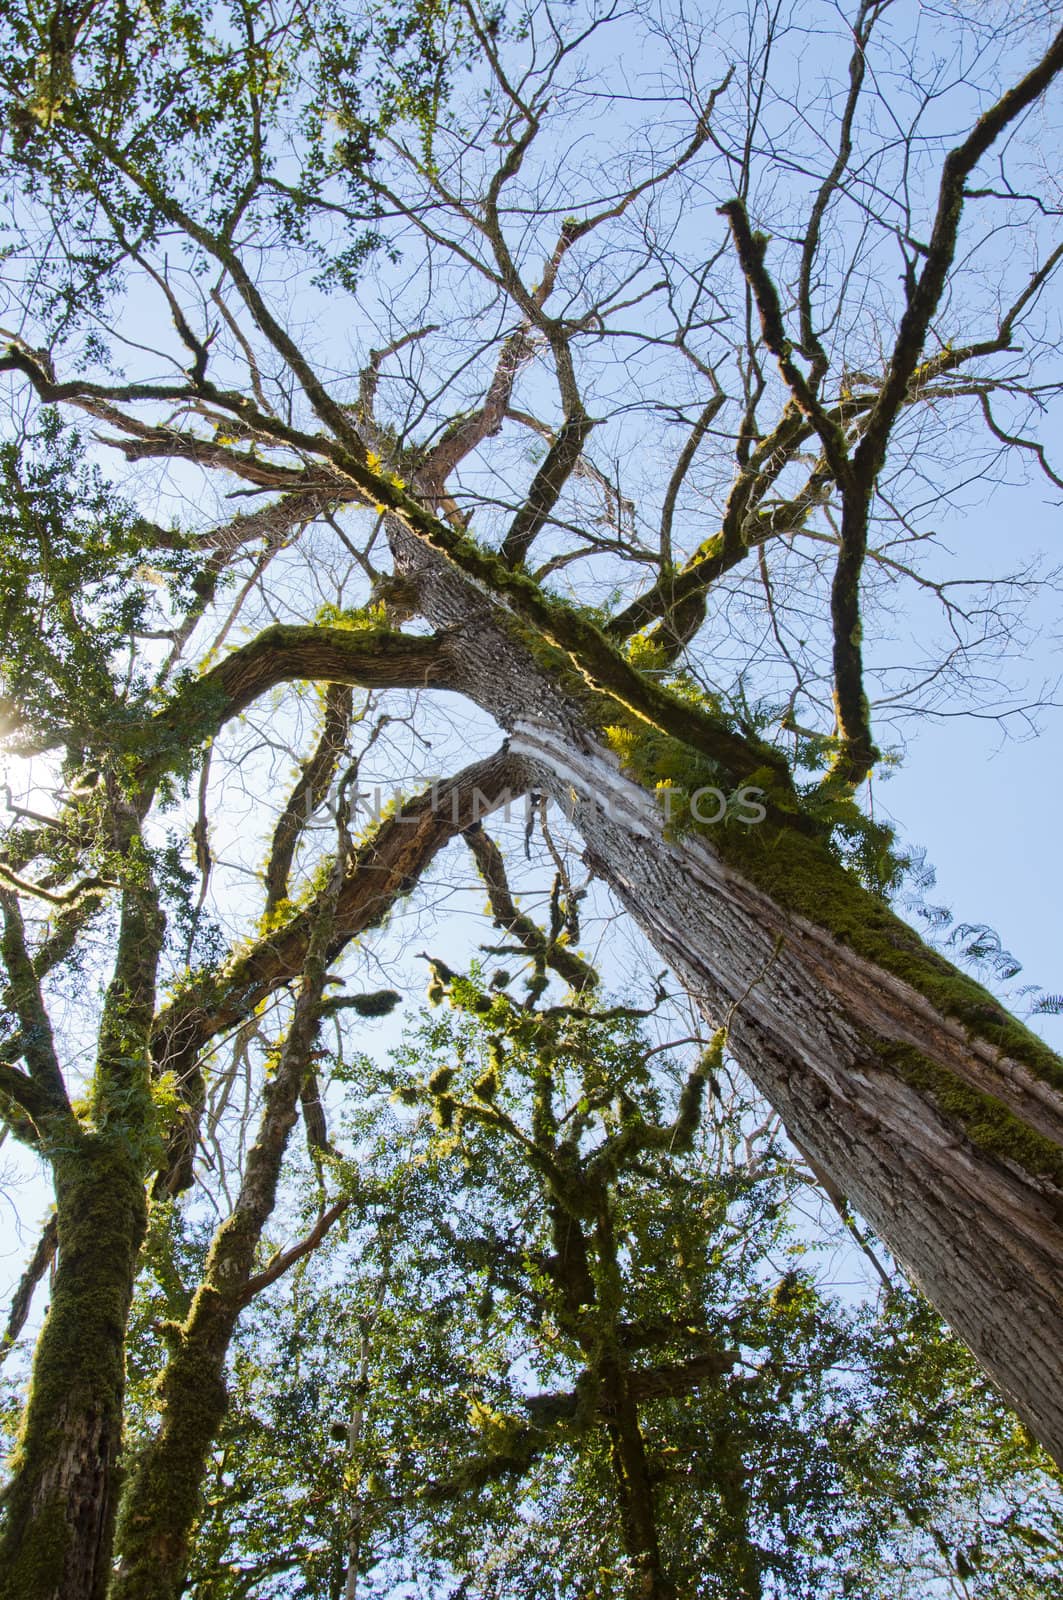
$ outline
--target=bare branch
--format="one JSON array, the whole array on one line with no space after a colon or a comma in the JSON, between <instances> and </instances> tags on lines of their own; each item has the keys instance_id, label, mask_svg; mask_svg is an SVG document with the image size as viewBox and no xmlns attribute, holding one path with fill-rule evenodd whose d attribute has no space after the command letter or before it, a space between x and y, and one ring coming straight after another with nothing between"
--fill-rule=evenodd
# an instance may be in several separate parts
<instances>
[{"instance_id":1,"label":"bare branch","mask_svg":"<svg viewBox=\"0 0 1063 1600\"><path fill-rule=\"evenodd\" d=\"M294 1265L316 1249L333 1225L351 1205L351 1197L342 1197L324 1209L313 1226L302 1240L285 1250L276 1253L261 1272L249 1278L238 1298L241 1307L247 1305L253 1298L279 1279Z\"/></svg>"},{"instance_id":2,"label":"bare branch","mask_svg":"<svg viewBox=\"0 0 1063 1600\"><path fill-rule=\"evenodd\" d=\"M0 1342L0 1364L4 1361L16 1343L25 1325L36 1289L55 1258L58 1242L58 1215L53 1212L45 1225L33 1254L21 1278L13 1296L7 1324Z\"/></svg>"}]
</instances>

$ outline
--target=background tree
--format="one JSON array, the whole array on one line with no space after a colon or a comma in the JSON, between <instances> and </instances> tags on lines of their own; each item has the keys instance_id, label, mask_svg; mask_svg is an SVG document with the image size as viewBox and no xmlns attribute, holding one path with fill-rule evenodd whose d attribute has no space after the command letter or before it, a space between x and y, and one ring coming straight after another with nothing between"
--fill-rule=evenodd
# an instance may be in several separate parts
<instances>
[{"instance_id":1,"label":"background tree","mask_svg":"<svg viewBox=\"0 0 1063 1600\"><path fill-rule=\"evenodd\" d=\"M1040 1457L927 1306L887 1275L877 1304L830 1292L843 1228L801 1216L808 1178L717 1050L661 1052L626 1006L525 1002L511 965L508 988L478 967L447 985L452 1014L421 1015L392 1060L390 1107L374 1059L349 1055L330 1064L364 1107L337 1137L358 1154L350 1206L325 1243L255 1305L240 1334L231 1409L214 1450L205 1511L194 1545L189 1587L193 1596L386 1594L400 1592L506 1595L897 1596L941 1582L967 1595L1047 1594L1059 1569L1059 1504ZM172 1303L171 1281L190 1243L161 1231L154 1273L145 1278L135 1348ZM306 1221L318 1204L313 1170L306 1171ZM577 1302L571 1283L582 1262L587 1299ZM595 1191L592 1205L571 1205L578 1184Z\"/></svg>"},{"instance_id":2,"label":"background tree","mask_svg":"<svg viewBox=\"0 0 1063 1600\"><path fill-rule=\"evenodd\" d=\"M73 721L69 803L56 818L24 814L9 835L9 861L40 860L39 840L53 869L29 880L7 865L3 877L6 1040L3 1085L8 1126L48 1165L55 1186L57 1265L6 1499L4 1583L38 1585L37 1593L102 1593L108 1574L122 1408L125 1325L147 1219L146 1181L157 1171L159 1191L188 1182L187 1085L152 1069L152 1033L177 1026L165 1007L157 1017L155 999L163 956L187 962L201 932L201 979L219 1000L239 970L254 989L264 959L271 993L284 947L267 922L258 943L234 953L232 970L220 966L217 929L200 929L176 845L144 837L143 820L155 797L166 734L144 741L144 714L153 717L151 680L113 667L133 628L144 625L164 569L133 572L128 543L138 520L90 473L77 467L76 447L47 423L42 441L53 457L28 463L9 451L7 462L12 706L45 730L53 714ZM379 922L405 886L405 874L470 819L471 793L458 784L455 805L437 814L424 802L420 829L395 822L324 864L324 880L302 910L284 902L307 938L297 940L288 979L301 987L228 1227L221 1230L207 1283L176 1349L186 1357L179 1374L196 1396L198 1421L209 1442L211 1384L219 1414L225 1402L219 1369L273 1197L296 1101L313 1093L308 1070L329 965L350 938ZM371 630L332 630L333 644L357 677L377 671ZM67 1014L64 1002L100 978L102 1002L95 1044L79 1009ZM201 679L181 687L225 720L240 700ZM192 1439L182 1435L180 1455L187 1465L186 1525L193 1518L199 1483ZM504 779L505 763L471 768L469 784ZM106 775L85 771L84 737L96 743ZM175 939L165 944L165 892L177 909ZM395 997L378 993L361 1005L386 1010ZM163 1539L171 1561L181 1563L180 1540ZM109 984L101 988L110 945L117 949ZM175 1478L163 1502L178 1516ZM38 1275L48 1268L49 1252L37 1252ZM206 994L193 990L196 1020Z\"/></svg>"}]
</instances>

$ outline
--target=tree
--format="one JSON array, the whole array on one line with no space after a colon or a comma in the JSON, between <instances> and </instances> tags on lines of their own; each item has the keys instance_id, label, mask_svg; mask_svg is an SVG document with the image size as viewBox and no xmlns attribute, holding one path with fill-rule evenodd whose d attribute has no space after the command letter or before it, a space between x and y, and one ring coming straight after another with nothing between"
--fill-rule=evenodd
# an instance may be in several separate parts
<instances>
[{"instance_id":1,"label":"tree","mask_svg":"<svg viewBox=\"0 0 1063 1600\"><path fill-rule=\"evenodd\" d=\"M840 1232L800 1218L809 1175L778 1144L778 1122L749 1100L715 1040L678 1053L654 1047L635 1008L571 991L564 1002L526 994L519 979L537 951L509 947L506 969L476 967L441 984L451 1011L421 1013L382 1080L377 1060L332 1052L320 1068L340 1077L357 1111L335 1134L349 1155L334 1173L350 1200L340 1225L255 1305L238 1334L231 1406L211 1455L206 1505L193 1542L188 1591L199 1600L232 1600L247 1593L322 1597L403 1592L499 1595L898 1596L914 1567L925 1585L963 1575L973 1595L1043 1594L1058 1569L1061 1505L1012 1418L924 1302L887 1274L880 1304L849 1305L826 1289ZM151 1350L150 1329L186 1307L204 1256L169 1208L159 1215L132 1348ZM320 1208L318 1176L305 1169L303 1228ZM480 833L472 839L482 860L492 846Z\"/></svg>"},{"instance_id":2,"label":"tree","mask_svg":"<svg viewBox=\"0 0 1063 1600\"><path fill-rule=\"evenodd\" d=\"M736 27L746 65L724 68L710 27L653 11L628 20L649 73L647 96L618 97L614 147L585 163L601 102L587 59L618 22L611 11L540 8L513 23L473 5L378 14L333 4L282 12L257 4L137 12L104 4L5 21L6 171L16 194L10 247L14 440L6 455L4 665L11 749L55 754L58 809L13 816L3 866L8 1029L0 1077L10 1127L52 1164L59 1262L8 1501L4 1579L20 1594L102 1595L115 1513L124 1334L149 1201L188 1188L230 1029L249 1047L260 1007L316 985L502 791L544 793L570 804L587 860L677 972L819 1170L868 1217L1051 1452L1063 1451L1063 1398L1055 1349L1060 1307L1061 1062L889 908L904 861L854 796L878 760L872 698L916 710L930 694L983 695L980 660L1027 603L1037 575L922 570L921 485L945 437L963 440L965 477L1006 449L1055 473L1028 420L1049 402L1054 208L1025 182L1063 49L1036 7L1003 24L950 16L951 68L936 63L903 4L814 18L829 88L825 105L787 99L806 20L757 11ZM509 735L501 751L432 786L352 845L341 882L321 858L320 814L356 724L350 685L374 691L365 727L380 728L409 689L423 738L433 694L457 692ZM248 760L258 798L271 790L267 737L241 751L238 721L281 685L327 687L318 738L275 817L258 925L209 838L211 775L222 774L222 827ZM953 646L898 687L862 632L900 581L940 604ZM116 950L87 1095L68 1069L94 1028L55 1020L64 993L98 968L110 927ZM132 468L119 493L77 461L74 416ZM192 847L162 842L159 810L195 788ZM315 1114L306 1031L285 1081ZM312 326L340 306L351 320L351 354ZM210 879L235 938L209 942ZM211 486L264 499L248 513L210 502ZM299 742L298 696L288 694L279 742ZM260 631L223 656L237 616Z\"/></svg>"}]
</instances>

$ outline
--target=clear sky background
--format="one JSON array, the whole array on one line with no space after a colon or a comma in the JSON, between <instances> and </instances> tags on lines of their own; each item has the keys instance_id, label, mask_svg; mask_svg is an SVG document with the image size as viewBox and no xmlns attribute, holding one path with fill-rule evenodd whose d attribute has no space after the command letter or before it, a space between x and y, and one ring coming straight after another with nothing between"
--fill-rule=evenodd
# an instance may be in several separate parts
<instances>
[{"instance_id":1,"label":"clear sky background","mask_svg":"<svg viewBox=\"0 0 1063 1600\"><path fill-rule=\"evenodd\" d=\"M923 729L910 746L903 768L877 789L881 804L896 818L906 839L924 846L939 879L930 899L949 906L958 920L988 923L1024 967L1012 986L1035 982L1049 992L1063 992L1063 855L1056 839L1063 789L1063 755L1059 714L1054 714L1039 737L1003 745L989 730L958 723ZM1039 1017L1031 1021L1056 1048L1063 1046L1063 1017Z\"/></svg>"},{"instance_id":2,"label":"clear sky background","mask_svg":"<svg viewBox=\"0 0 1063 1600\"><path fill-rule=\"evenodd\" d=\"M875 811L893 819L902 842L923 848L938 877L927 901L949 907L958 923L987 923L1022 964L1021 974L1002 985L979 973L1022 1017L1036 998L1017 994L1026 983L1040 986L1047 994L1063 993L1063 855L1056 836L1063 812L1063 620L1060 594L1048 591L1031 603L1025 619L1030 633L1002 673L1014 690L1014 702L1046 700L1041 706L999 722L978 713L910 719L899 729L905 745L900 765L873 780ZM1063 561L1063 495L1031 468L1026 483L987 484L970 510L936 518L945 548L971 563L970 570L999 571L1040 556L1047 570ZM1063 1048L1063 1016L1034 1016L1027 1019L1057 1049ZM1058 425L1044 434L1049 450L1063 442Z\"/></svg>"}]
</instances>

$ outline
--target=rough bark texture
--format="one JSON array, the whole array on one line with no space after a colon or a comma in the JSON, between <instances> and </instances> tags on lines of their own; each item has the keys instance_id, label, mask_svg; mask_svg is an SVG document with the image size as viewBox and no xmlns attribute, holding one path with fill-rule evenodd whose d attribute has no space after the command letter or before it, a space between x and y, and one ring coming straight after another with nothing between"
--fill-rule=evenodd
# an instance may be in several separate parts
<instances>
[{"instance_id":1,"label":"rough bark texture","mask_svg":"<svg viewBox=\"0 0 1063 1600\"><path fill-rule=\"evenodd\" d=\"M1063 1140L1060 1095L935 1011L923 996L743 881L698 838L670 846L657 835L601 820L588 840L593 861L714 1022L731 1016L730 1046L796 1137L876 1228L1053 1455L1063 1459L1063 1378L1058 1357L1058 1332L1063 1314L1063 1185L1058 1177L986 1148L968 1118L948 1113L947 1096L918 1081L930 1061L954 1082L1000 1101L1026 1126Z\"/></svg>"},{"instance_id":2,"label":"rough bark texture","mask_svg":"<svg viewBox=\"0 0 1063 1600\"><path fill-rule=\"evenodd\" d=\"M101 1015L95 1070L81 1121L68 1100L49 1022L16 919L7 918L4 954L12 997L28 1034L24 1056L51 1105L40 1125L39 1149L51 1165L56 1202L58 1261L51 1302L37 1345L32 1379L6 1493L0 1549L0 1597L22 1600L102 1600L108 1579L117 1497L117 1466L121 1441L126 1331L139 1252L148 1221L144 1174L155 1131L146 1040L154 1008L156 969L166 925L141 850L137 819L121 800L110 809L111 839L138 871L123 893L116 960Z\"/></svg>"},{"instance_id":3,"label":"rough bark texture","mask_svg":"<svg viewBox=\"0 0 1063 1600\"><path fill-rule=\"evenodd\" d=\"M568 699L522 645L508 617L396 527L392 529L397 557L418 580L422 608L435 625L460 630L463 689L515 736L510 748L532 764L536 783L565 805L576 795L597 800L580 806L577 821L591 861L716 1024L729 1023L731 1048L799 1141L876 1228L1046 1447L1063 1461L1063 1369L1057 1357L1063 1315L1063 1064L1016 1024L1008 1030L997 1004L926 948L816 845L823 894L802 893L800 913L782 892L769 894L734 859L735 826L669 841L656 797L626 773L603 743L579 697ZM881 961L859 952L864 926L879 933ZM765 832L763 855L768 868L787 842ZM844 895L844 918L831 908Z\"/></svg>"},{"instance_id":4,"label":"rough bark texture","mask_svg":"<svg viewBox=\"0 0 1063 1600\"><path fill-rule=\"evenodd\" d=\"M115 1514L115 1470L121 1435L124 1382L124 1341L138 1254L146 1226L146 1199L140 1161L121 1137L81 1134L68 1154L54 1157L58 1229L58 1264L49 1308L37 1346L33 1379L5 1507L5 1534L0 1550L0 1595L5 1600L102 1600L106 1585Z\"/></svg>"}]
</instances>

